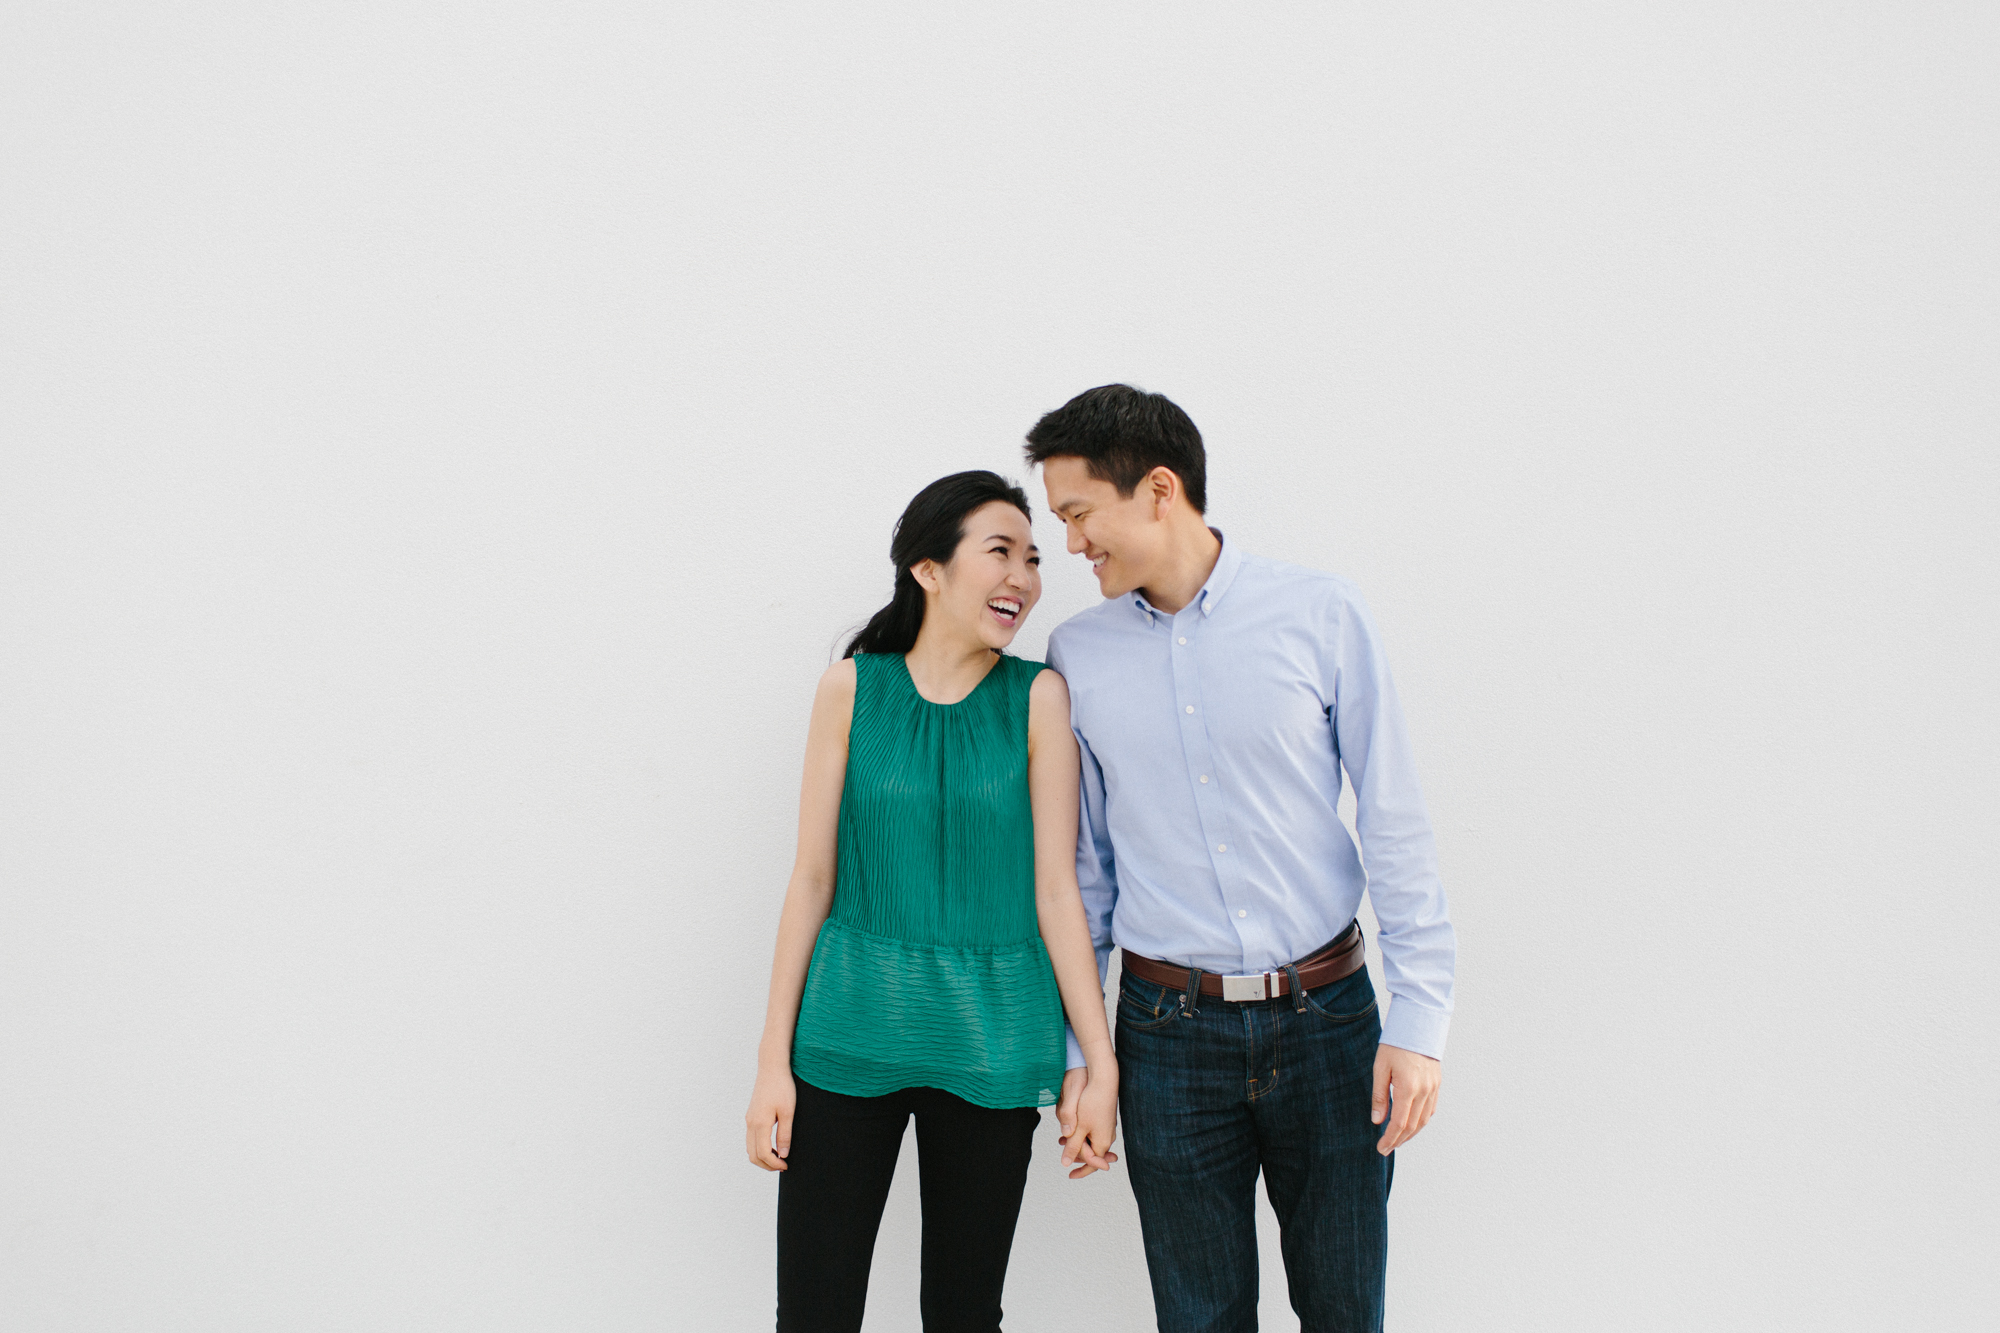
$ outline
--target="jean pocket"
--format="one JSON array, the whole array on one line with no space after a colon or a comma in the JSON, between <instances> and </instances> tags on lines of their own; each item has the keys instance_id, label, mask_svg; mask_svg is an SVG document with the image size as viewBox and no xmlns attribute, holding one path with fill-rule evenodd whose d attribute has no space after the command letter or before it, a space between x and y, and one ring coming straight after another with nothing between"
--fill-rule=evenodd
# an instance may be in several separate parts
<instances>
[{"instance_id":1,"label":"jean pocket","mask_svg":"<svg viewBox=\"0 0 2000 1333\"><path fill-rule=\"evenodd\" d=\"M1375 993L1367 971L1364 967L1347 977L1306 992L1304 997L1307 1009L1325 1021L1338 1025L1350 1024L1367 1018L1377 1010Z\"/></svg>"},{"instance_id":2,"label":"jean pocket","mask_svg":"<svg viewBox=\"0 0 2000 1333\"><path fill-rule=\"evenodd\" d=\"M1162 1026L1179 1016L1179 994L1158 985L1127 980L1121 982L1117 1012L1118 1025L1133 1030L1142 1030Z\"/></svg>"}]
</instances>

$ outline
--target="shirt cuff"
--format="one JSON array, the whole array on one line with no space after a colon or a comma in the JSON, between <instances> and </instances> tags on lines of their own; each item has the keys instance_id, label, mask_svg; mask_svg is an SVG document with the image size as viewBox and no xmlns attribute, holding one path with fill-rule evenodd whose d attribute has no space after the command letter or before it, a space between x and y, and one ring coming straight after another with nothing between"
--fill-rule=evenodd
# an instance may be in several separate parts
<instances>
[{"instance_id":1,"label":"shirt cuff","mask_svg":"<svg viewBox=\"0 0 2000 1333\"><path fill-rule=\"evenodd\" d=\"M1424 1007L1408 998L1392 995L1389 1009L1383 1024L1380 1042L1438 1059L1442 1058L1451 1016L1448 1012Z\"/></svg>"},{"instance_id":2,"label":"shirt cuff","mask_svg":"<svg viewBox=\"0 0 2000 1333\"><path fill-rule=\"evenodd\" d=\"M1066 1049L1066 1070L1085 1067L1087 1062L1070 1025L1065 1021L1064 1030Z\"/></svg>"}]
</instances>

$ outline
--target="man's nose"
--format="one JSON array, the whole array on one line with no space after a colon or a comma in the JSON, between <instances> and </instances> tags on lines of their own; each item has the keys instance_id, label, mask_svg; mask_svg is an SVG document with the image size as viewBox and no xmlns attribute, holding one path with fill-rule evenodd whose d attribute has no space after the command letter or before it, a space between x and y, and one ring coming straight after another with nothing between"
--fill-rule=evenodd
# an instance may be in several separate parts
<instances>
[{"instance_id":1,"label":"man's nose","mask_svg":"<svg viewBox=\"0 0 2000 1333\"><path fill-rule=\"evenodd\" d=\"M1086 545L1078 525L1066 521L1067 549L1070 554L1080 554L1084 552Z\"/></svg>"}]
</instances>

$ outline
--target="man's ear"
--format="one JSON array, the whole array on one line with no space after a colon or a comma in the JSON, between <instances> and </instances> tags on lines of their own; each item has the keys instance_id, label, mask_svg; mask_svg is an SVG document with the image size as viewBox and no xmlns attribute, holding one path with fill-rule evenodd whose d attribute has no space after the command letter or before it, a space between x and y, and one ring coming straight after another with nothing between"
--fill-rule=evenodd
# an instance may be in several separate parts
<instances>
[{"instance_id":1,"label":"man's ear","mask_svg":"<svg viewBox=\"0 0 2000 1333\"><path fill-rule=\"evenodd\" d=\"M1181 491L1181 484L1178 475L1164 466L1157 466L1148 473L1142 484L1146 486L1157 519L1164 519L1171 510L1174 501Z\"/></svg>"}]
</instances>

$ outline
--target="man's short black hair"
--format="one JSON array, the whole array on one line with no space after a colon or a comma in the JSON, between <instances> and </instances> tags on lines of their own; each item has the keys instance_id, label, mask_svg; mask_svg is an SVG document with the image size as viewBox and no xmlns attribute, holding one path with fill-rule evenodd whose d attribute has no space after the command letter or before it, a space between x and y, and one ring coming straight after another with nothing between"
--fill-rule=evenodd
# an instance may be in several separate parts
<instances>
[{"instance_id":1,"label":"man's short black hair","mask_svg":"<svg viewBox=\"0 0 2000 1333\"><path fill-rule=\"evenodd\" d=\"M1083 459L1092 477L1112 483L1122 497L1131 497L1140 481L1156 467L1165 467L1177 474L1189 501L1197 512L1205 512L1205 453L1201 435L1189 416L1166 396L1115 383L1089 389L1042 417L1027 435L1025 452L1029 464L1042 464L1052 458L1069 456Z\"/></svg>"}]
</instances>

